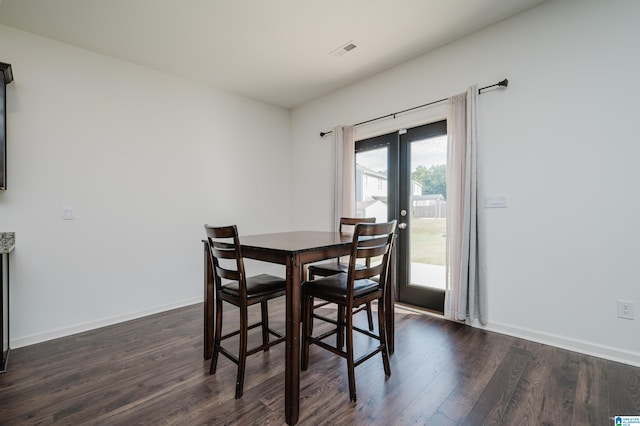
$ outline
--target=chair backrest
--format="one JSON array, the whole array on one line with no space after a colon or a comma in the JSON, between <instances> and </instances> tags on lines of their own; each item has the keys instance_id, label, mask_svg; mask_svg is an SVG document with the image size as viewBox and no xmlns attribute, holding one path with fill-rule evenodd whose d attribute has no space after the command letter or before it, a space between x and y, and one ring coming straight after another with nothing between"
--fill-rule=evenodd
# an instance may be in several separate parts
<instances>
[{"instance_id":1,"label":"chair backrest","mask_svg":"<svg viewBox=\"0 0 640 426\"><path fill-rule=\"evenodd\" d=\"M389 270L389 263L393 246L397 221L395 220L389 222L368 224L364 223L357 224L355 227L348 274L349 292L348 297L352 296L354 280L369 279L379 276L379 288L384 288L386 284ZM365 259L365 267L362 266L362 262L358 262L358 259Z\"/></svg>"},{"instance_id":2,"label":"chair backrest","mask_svg":"<svg viewBox=\"0 0 640 426\"><path fill-rule=\"evenodd\" d=\"M376 217L363 218L349 217L341 217L340 219L339 232L344 233L344 232L353 233L356 225L360 223L376 223Z\"/></svg>"},{"instance_id":3,"label":"chair backrest","mask_svg":"<svg viewBox=\"0 0 640 426\"><path fill-rule=\"evenodd\" d=\"M346 233L353 234L355 231L355 225L362 223L376 223L376 217L363 218L355 217L340 217L339 233ZM335 260L340 263L341 257L339 257Z\"/></svg>"},{"instance_id":4,"label":"chair backrest","mask_svg":"<svg viewBox=\"0 0 640 426\"><path fill-rule=\"evenodd\" d=\"M220 292L222 285L222 280L238 281L239 291L241 297L246 297L246 279L243 259L236 225L217 227L206 225L204 226L208 242L210 257L212 264L216 290Z\"/></svg>"}]
</instances>

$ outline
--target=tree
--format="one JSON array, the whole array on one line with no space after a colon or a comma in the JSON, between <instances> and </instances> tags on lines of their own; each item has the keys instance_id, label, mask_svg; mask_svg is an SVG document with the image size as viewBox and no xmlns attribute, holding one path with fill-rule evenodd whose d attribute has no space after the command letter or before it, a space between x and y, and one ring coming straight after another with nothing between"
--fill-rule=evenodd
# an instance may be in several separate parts
<instances>
[{"instance_id":1,"label":"tree","mask_svg":"<svg viewBox=\"0 0 640 426\"><path fill-rule=\"evenodd\" d=\"M438 165L433 165L428 169L420 164L412 174L412 179L423 184L423 195L441 194L446 199L446 164L442 164Z\"/></svg>"}]
</instances>

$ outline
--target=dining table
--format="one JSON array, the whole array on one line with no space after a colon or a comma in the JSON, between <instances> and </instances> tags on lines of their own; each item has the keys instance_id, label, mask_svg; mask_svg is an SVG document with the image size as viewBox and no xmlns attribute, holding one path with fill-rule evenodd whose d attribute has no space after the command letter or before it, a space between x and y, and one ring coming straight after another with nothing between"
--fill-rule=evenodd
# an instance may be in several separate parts
<instances>
[{"instance_id":1,"label":"dining table","mask_svg":"<svg viewBox=\"0 0 640 426\"><path fill-rule=\"evenodd\" d=\"M305 278L305 265L311 263L347 255L351 252L353 235L348 233L317 231L291 231L254 235L240 236L240 243L243 257L285 266L286 282L286 309L285 390L285 416L287 424L292 425L297 423L299 415L300 376L300 332L301 310L300 302L301 292L300 287ZM208 241L204 241L204 359L210 359L213 346L215 291L212 266L209 257ZM390 285L385 296L386 318L385 318L389 351L393 354L393 333L394 317L393 312L394 286Z\"/></svg>"}]
</instances>

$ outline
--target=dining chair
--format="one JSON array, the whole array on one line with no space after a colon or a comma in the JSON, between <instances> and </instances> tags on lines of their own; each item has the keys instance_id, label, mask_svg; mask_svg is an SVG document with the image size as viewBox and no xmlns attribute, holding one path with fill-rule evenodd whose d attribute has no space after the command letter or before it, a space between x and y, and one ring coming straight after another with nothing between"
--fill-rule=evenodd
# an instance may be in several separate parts
<instances>
[{"instance_id":1,"label":"dining chair","mask_svg":"<svg viewBox=\"0 0 640 426\"><path fill-rule=\"evenodd\" d=\"M349 265L347 273L333 275L319 279L305 281L302 285L303 330L302 339L301 370L307 371L309 363L309 353L310 345L316 345L346 359L347 364L350 400L356 402L355 367L381 352L385 376L391 375L386 339L385 320L385 295L389 286L389 267L396 226L396 220L390 222L374 224L357 224L355 227ZM344 317L335 321L329 318L315 317L334 325L328 332L314 336L311 322L313 315L313 299L318 299L337 304L344 309ZM378 333L354 326L352 307L377 300L378 316ZM378 343L354 360L354 331L374 339ZM344 330L346 338L346 349L331 345L323 340L335 334L337 339L340 330ZM358 267L358 260L365 260L364 267Z\"/></svg>"},{"instance_id":2,"label":"dining chair","mask_svg":"<svg viewBox=\"0 0 640 426\"><path fill-rule=\"evenodd\" d=\"M267 274L246 277L245 269L236 225L229 226L215 227L204 225L207 238L215 285L215 308L214 341L209 374L215 374L219 354L222 354L238 366L236 382L235 399L241 398L243 391L246 357L260 351L268 351L270 347L285 340L284 335L269 328L268 301L284 295L286 290L284 279ZM228 334L222 335L223 312L223 301L238 307L240 312L240 320L239 329ZM250 329L261 327L262 335L262 344L252 349L247 348L248 333ZM261 307L261 321L254 324L248 325L248 307L259 303ZM221 345L223 341L236 335L239 336L239 348L237 357ZM276 340L270 340L270 335L276 336Z\"/></svg>"},{"instance_id":3,"label":"dining chair","mask_svg":"<svg viewBox=\"0 0 640 426\"><path fill-rule=\"evenodd\" d=\"M309 265L307 269L308 276L310 280L314 279L316 276L325 277L340 273L347 273L349 265L348 259L340 257L327 262L318 263ZM376 217L363 218L341 217L339 227L339 233L352 233L356 225L360 223L376 223ZM370 302L354 308L356 313L361 311L366 310L370 332L373 331L373 316ZM314 304L314 309L329 304L327 301ZM359 263L356 267L362 267ZM338 315L343 314L339 310Z\"/></svg>"}]
</instances>

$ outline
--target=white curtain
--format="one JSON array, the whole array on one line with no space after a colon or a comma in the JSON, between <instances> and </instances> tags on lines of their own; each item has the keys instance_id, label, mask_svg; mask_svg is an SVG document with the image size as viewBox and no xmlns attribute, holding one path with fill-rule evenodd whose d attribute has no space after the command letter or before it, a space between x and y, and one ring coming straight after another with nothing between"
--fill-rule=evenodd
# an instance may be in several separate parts
<instances>
[{"instance_id":1,"label":"white curtain","mask_svg":"<svg viewBox=\"0 0 640 426\"><path fill-rule=\"evenodd\" d=\"M474 84L465 93L451 97L448 102L447 121L448 147L447 174L447 246L446 250L447 264L447 277L445 299L445 318L470 323L477 319L484 325L486 322L484 304L484 289L480 274L478 227L478 201L477 123L476 108L477 88Z\"/></svg>"},{"instance_id":2,"label":"white curtain","mask_svg":"<svg viewBox=\"0 0 640 426\"><path fill-rule=\"evenodd\" d=\"M335 231L339 231L340 217L356 217L355 190L355 151L354 126L338 126L333 129L333 133L335 146L335 156L334 167L335 171L334 186L334 220L333 227Z\"/></svg>"}]
</instances>

